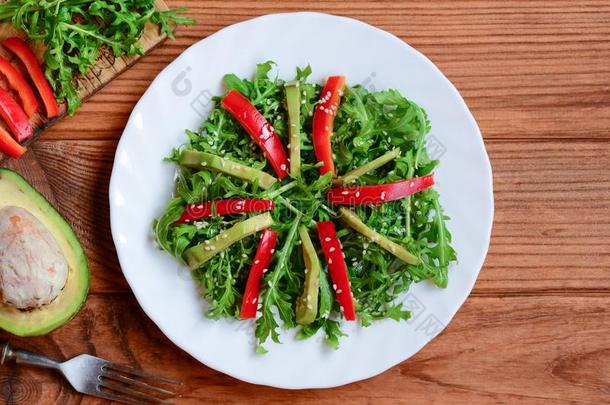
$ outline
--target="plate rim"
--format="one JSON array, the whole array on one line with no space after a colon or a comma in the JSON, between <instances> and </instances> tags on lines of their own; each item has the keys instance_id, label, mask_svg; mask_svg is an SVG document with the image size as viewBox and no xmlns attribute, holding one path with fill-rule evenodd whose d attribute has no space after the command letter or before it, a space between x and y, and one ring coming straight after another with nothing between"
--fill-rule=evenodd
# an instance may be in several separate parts
<instances>
[{"instance_id":1,"label":"plate rim","mask_svg":"<svg viewBox=\"0 0 610 405\"><path fill-rule=\"evenodd\" d=\"M109 185L110 223L113 241L121 270L127 282L139 305L147 316L171 342L201 364L235 378L248 383L291 390L304 389L326 389L350 384L354 382L366 380L381 374L402 363L420 351L446 329L470 295L481 271L489 251L495 213L493 181L493 173L491 163L480 128L462 96L454 85L432 61L418 50L392 33L357 19L328 13L305 11L299 12L287 12L267 14L243 20L222 28L190 45L156 75L133 108L123 130L115 152ZM189 351L172 332L161 325L151 315L150 310L142 303L145 302L132 286L133 281L127 273L123 270L124 256L119 249L116 221L116 212L113 208L114 192L116 180L119 176L118 172L120 155L125 145L123 138L128 128L132 126L147 94L152 91L155 84L176 63L194 50L201 43L236 29L244 24L259 23L267 19L287 17L285 16L299 17L333 18L345 23L366 28L375 31L411 51L440 77L461 104L461 108L465 111L468 122L478 135L477 142L484 153L484 161L489 193L489 213L490 219L488 228L485 234L484 253L478 261L476 275L468 287L468 292L462 300L456 300L459 304L438 333L413 353L397 360L392 364L380 370L368 371L359 377L348 378L338 382L313 386L301 385L273 384L227 368L222 365L201 360Z\"/></svg>"}]
</instances>

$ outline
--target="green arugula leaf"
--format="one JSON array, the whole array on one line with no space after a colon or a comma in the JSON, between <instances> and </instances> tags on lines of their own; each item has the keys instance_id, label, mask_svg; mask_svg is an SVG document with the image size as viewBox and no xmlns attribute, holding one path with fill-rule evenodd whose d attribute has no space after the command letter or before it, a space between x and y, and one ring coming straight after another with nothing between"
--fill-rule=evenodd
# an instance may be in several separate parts
<instances>
[{"instance_id":1,"label":"green arugula leaf","mask_svg":"<svg viewBox=\"0 0 610 405\"><path fill-rule=\"evenodd\" d=\"M72 116L81 103L76 75L86 73L98 58L104 48L110 49L116 57L137 55L144 52L139 42L148 22L158 26L161 33L173 39L173 28L177 25L191 25L195 23L193 19L180 15L187 10L183 8L160 11L155 10L155 0L47 0L43 1L23 0L10 0L0 6L0 22L10 21L15 28L23 30L31 40L44 42L46 49L44 56L45 64L45 73L58 99L66 101L68 112Z\"/></svg>"}]
</instances>

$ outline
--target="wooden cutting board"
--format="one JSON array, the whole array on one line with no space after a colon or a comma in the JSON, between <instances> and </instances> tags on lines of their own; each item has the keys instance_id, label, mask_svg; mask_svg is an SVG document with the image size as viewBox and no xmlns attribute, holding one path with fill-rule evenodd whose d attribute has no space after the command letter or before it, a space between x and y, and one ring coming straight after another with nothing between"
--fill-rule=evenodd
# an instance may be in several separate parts
<instances>
[{"instance_id":1,"label":"wooden cutting board","mask_svg":"<svg viewBox=\"0 0 610 405\"><path fill-rule=\"evenodd\" d=\"M109 49L103 49L96 62L87 73L77 78L81 100L87 100L107 84L140 59L144 55L116 58ZM28 145L38 138L44 130L65 116L66 112L66 104L60 104L60 115L54 119L49 120L39 112L30 118L30 122L34 130L34 135L24 143ZM158 26L150 24L146 28L140 41L145 55L165 40L167 35L160 35ZM13 36L18 36L25 39L23 32L14 29L10 23L0 24L0 40ZM43 45L39 44L33 46L38 59L42 64L44 49ZM11 62L15 59L14 55L0 46L0 55ZM167 6L163 0L156 0L156 7L160 10L168 10ZM8 84L4 77L0 75L0 86L9 90ZM27 77L23 67L18 63L13 64ZM7 157L0 153L0 163ZM41 112L44 110L41 102ZM2 121L0 125L5 126Z\"/></svg>"}]
</instances>

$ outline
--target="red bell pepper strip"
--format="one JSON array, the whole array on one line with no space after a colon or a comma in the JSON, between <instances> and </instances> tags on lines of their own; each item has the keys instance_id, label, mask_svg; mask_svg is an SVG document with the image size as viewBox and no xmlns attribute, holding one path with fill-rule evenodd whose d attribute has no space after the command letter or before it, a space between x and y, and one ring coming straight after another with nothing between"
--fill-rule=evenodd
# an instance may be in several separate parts
<instances>
[{"instance_id":1,"label":"red bell pepper strip","mask_svg":"<svg viewBox=\"0 0 610 405\"><path fill-rule=\"evenodd\" d=\"M59 108L53 91L42 70L35 55L28 45L21 39L16 36L3 40L2 44L16 55L24 65L30 76L42 99L48 118L53 118L59 114Z\"/></svg>"},{"instance_id":2,"label":"red bell pepper strip","mask_svg":"<svg viewBox=\"0 0 610 405\"><path fill-rule=\"evenodd\" d=\"M4 120L19 143L32 136L33 130L29 123L27 116L23 110L7 91L0 87L0 115Z\"/></svg>"},{"instance_id":3,"label":"red bell pepper strip","mask_svg":"<svg viewBox=\"0 0 610 405\"><path fill-rule=\"evenodd\" d=\"M39 109L39 103L35 95L33 90L19 71L5 59L0 56L0 74L6 77L9 85L13 89L18 93L21 103L26 114L30 117Z\"/></svg>"},{"instance_id":4,"label":"red bell pepper strip","mask_svg":"<svg viewBox=\"0 0 610 405\"><path fill-rule=\"evenodd\" d=\"M278 236L276 232L270 229L265 229L262 234L248 278L242 302L240 317L241 319L255 318L257 310L259 297L260 285L263 275L267 270L272 258L276 244Z\"/></svg>"},{"instance_id":5,"label":"red bell pepper strip","mask_svg":"<svg viewBox=\"0 0 610 405\"><path fill-rule=\"evenodd\" d=\"M327 80L326 84L322 92L322 98L320 99L313 116L313 141L314 151L318 162L324 163L320 168L320 173L323 175L330 171L334 177L335 171L331 146L331 137L333 132L334 118L337 112L341 96L345 83L345 76L330 76Z\"/></svg>"},{"instance_id":6,"label":"red bell pepper strip","mask_svg":"<svg viewBox=\"0 0 610 405\"><path fill-rule=\"evenodd\" d=\"M281 140L275 132L274 129L260 112L254 107L246 97L236 90L232 89L225 96L221 102L222 107L231 113L235 119L239 122L252 138L262 149L280 180L286 177L288 173L289 162Z\"/></svg>"},{"instance_id":7,"label":"red bell pepper strip","mask_svg":"<svg viewBox=\"0 0 610 405\"><path fill-rule=\"evenodd\" d=\"M5 154L13 158L19 158L26 150L26 148L22 146L12 138L10 134L1 127L0 128L0 152Z\"/></svg>"},{"instance_id":8,"label":"red bell pepper strip","mask_svg":"<svg viewBox=\"0 0 610 405\"><path fill-rule=\"evenodd\" d=\"M329 273L333 282L333 288L341 309L346 319L351 321L356 319L355 309L348 275L347 268L340 241L337 236L333 221L323 221L317 223L318 234L320 242L328 264Z\"/></svg>"},{"instance_id":9,"label":"red bell pepper strip","mask_svg":"<svg viewBox=\"0 0 610 405\"><path fill-rule=\"evenodd\" d=\"M219 216L234 214L256 212L273 210L274 204L273 200L255 199L228 199L213 202L209 202L198 204L189 204L175 224L180 224L187 223L201 219L210 217L214 215Z\"/></svg>"},{"instance_id":10,"label":"red bell pepper strip","mask_svg":"<svg viewBox=\"0 0 610 405\"><path fill-rule=\"evenodd\" d=\"M376 204L401 199L415 193L431 187L434 183L433 173L425 176L409 179L397 182L376 185L338 187L330 189L327 195L329 201L334 204L345 205L357 205Z\"/></svg>"}]
</instances>

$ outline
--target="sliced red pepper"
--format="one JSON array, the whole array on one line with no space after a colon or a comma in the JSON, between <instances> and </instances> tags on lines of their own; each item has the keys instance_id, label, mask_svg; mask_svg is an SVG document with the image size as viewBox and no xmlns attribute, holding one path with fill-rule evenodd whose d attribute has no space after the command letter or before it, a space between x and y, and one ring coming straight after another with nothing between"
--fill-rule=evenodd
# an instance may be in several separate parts
<instances>
[{"instance_id":1,"label":"sliced red pepper","mask_svg":"<svg viewBox=\"0 0 610 405\"><path fill-rule=\"evenodd\" d=\"M0 88L0 115L4 120L19 143L32 136L33 130L24 111L8 92L2 88Z\"/></svg>"},{"instance_id":2,"label":"sliced red pepper","mask_svg":"<svg viewBox=\"0 0 610 405\"><path fill-rule=\"evenodd\" d=\"M15 90L18 94L25 113L30 117L38 110L39 106L38 100L37 100L33 90L19 71L5 59L0 56L0 74L5 76L11 88Z\"/></svg>"},{"instance_id":3,"label":"sliced red pepper","mask_svg":"<svg viewBox=\"0 0 610 405\"><path fill-rule=\"evenodd\" d=\"M229 199L212 202L196 204L189 204L179 219L174 224L186 223L213 216L222 216L232 214L256 212L273 210L274 204L273 200L255 199Z\"/></svg>"},{"instance_id":4,"label":"sliced red pepper","mask_svg":"<svg viewBox=\"0 0 610 405\"><path fill-rule=\"evenodd\" d=\"M255 318L257 310L260 290L260 285L263 275L267 270L272 258L276 244L278 236L276 232L270 229L265 229L262 234L248 278L242 302L240 317L241 319Z\"/></svg>"},{"instance_id":5,"label":"sliced red pepper","mask_svg":"<svg viewBox=\"0 0 610 405\"><path fill-rule=\"evenodd\" d=\"M262 149L277 175L281 179L285 178L288 174L288 170L289 164L286 152L279 137L265 118L250 102L246 97L236 90L232 88L225 96L221 102L222 107L229 111L237 121L241 124L251 137Z\"/></svg>"},{"instance_id":6,"label":"sliced red pepper","mask_svg":"<svg viewBox=\"0 0 610 405\"><path fill-rule=\"evenodd\" d=\"M1 127L0 128L0 152L5 154L13 158L19 158L26 150L26 148L22 146L12 138L10 134Z\"/></svg>"},{"instance_id":7,"label":"sliced red pepper","mask_svg":"<svg viewBox=\"0 0 610 405\"><path fill-rule=\"evenodd\" d=\"M342 311L346 319L351 321L356 319L355 309L345 260L340 241L337 236L334 223L331 221L322 221L317 223L318 234L320 242L328 264L329 273L333 282L333 288Z\"/></svg>"},{"instance_id":8,"label":"sliced red pepper","mask_svg":"<svg viewBox=\"0 0 610 405\"><path fill-rule=\"evenodd\" d=\"M16 36L3 40L2 44L16 55L24 65L40 95L44 104L48 118L53 118L59 114L59 108L53 91L40 66L36 57L30 47L21 39Z\"/></svg>"},{"instance_id":9,"label":"sliced red pepper","mask_svg":"<svg viewBox=\"0 0 610 405\"><path fill-rule=\"evenodd\" d=\"M434 183L433 173L425 176L405 180L397 182L378 185L338 187L330 189L327 195L330 202L334 204L345 205L357 205L376 204L401 199L415 193L431 187Z\"/></svg>"},{"instance_id":10,"label":"sliced red pepper","mask_svg":"<svg viewBox=\"0 0 610 405\"><path fill-rule=\"evenodd\" d=\"M333 132L334 118L337 112L342 92L345 85L345 76L329 76L320 99L313 116L313 141L314 151L318 162L324 163L320 168L320 173L323 175L330 171L334 177L335 171L332 155L331 142L331 137Z\"/></svg>"}]
</instances>

